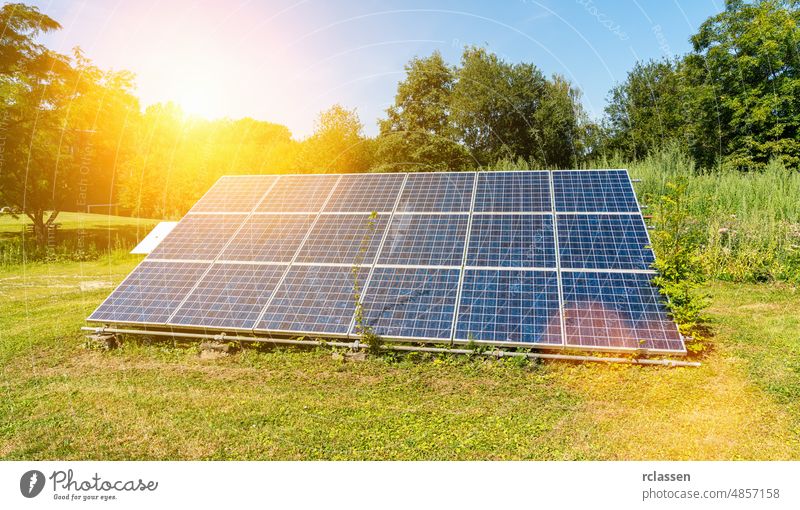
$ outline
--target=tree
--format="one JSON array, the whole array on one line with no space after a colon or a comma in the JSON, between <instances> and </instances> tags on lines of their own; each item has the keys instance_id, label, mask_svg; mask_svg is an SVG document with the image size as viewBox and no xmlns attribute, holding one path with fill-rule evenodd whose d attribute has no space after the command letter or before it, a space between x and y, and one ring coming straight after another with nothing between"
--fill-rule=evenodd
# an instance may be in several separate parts
<instances>
[{"instance_id":1,"label":"tree","mask_svg":"<svg viewBox=\"0 0 800 510\"><path fill-rule=\"evenodd\" d=\"M727 0L724 12L707 19L691 39L693 51L685 60L686 72L693 88L690 96L693 115L694 153L700 163L709 166L719 161L733 168L761 168L773 157L794 168L800 164L800 83L798 46L800 42L800 4L795 0L761 0L751 3L740 0Z\"/></svg>"},{"instance_id":2,"label":"tree","mask_svg":"<svg viewBox=\"0 0 800 510\"><path fill-rule=\"evenodd\" d=\"M637 64L624 82L612 90L606 114L607 137L604 148L619 152L623 157L637 158L668 143L682 142L700 167L709 168L719 165L739 169L761 169L773 158L791 167L800 167L800 77L798 73L800 38L800 3L796 0L727 0L724 11L706 20L691 39L693 50L676 62L660 61Z\"/></svg>"},{"instance_id":3,"label":"tree","mask_svg":"<svg viewBox=\"0 0 800 510\"><path fill-rule=\"evenodd\" d=\"M523 63L514 65L505 62L483 48L467 47L462 55L461 66L457 73L457 81L453 88L450 110L451 120L459 136L481 165L489 165L501 158L547 159L535 142L533 136L535 129L535 115L546 93L547 80L534 64Z\"/></svg>"},{"instance_id":4,"label":"tree","mask_svg":"<svg viewBox=\"0 0 800 510\"><path fill-rule=\"evenodd\" d=\"M134 80L132 73L125 71L118 72L101 70L88 60L80 49L76 49L72 62L83 92L75 96L66 108L65 121L69 129L80 134L82 143L76 145L75 156L80 168L80 190L76 202L71 209L84 210L88 204L109 204L117 202L115 175L135 155L135 149L133 144L136 125L141 115L139 101L132 93Z\"/></svg>"},{"instance_id":5,"label":"tree","mask_svg":"<svg viewBox=\"0 0 800 510\"><path fill-rule=\"evenodd\" d=\"M426 58L414 58L405 66L406 78L398 84L394 104L387 109L387 118L379 121L380 133L376 141L376 156L379 171L459 170L469 165L471 158L452 127L449 116L451 95L455 81L455 70L444 62L438 51Z\"/></svg>"},{"instance_id":6,"label":"tree","mask_svg":"<svg viewBox=\"0 0 800 510\"><path fill-rule=\"evenodd\" d=\"M652 60L647 62L638 62L628 74L624 82L615 86L610 92L608 104L605 110L608 139L603 150L616 153L626 159L638 160L672 140L685 137L685 128L690 120L685 107L685 80L679 68L680 63L667 60Z\"/></svg>"},{"instance_id":7,"label":"tree","mask_svg":"<svg viewBox=\"0 0 800 510\"><path fill-rule=\"evenodd\" d=\"M355 110L348 110L337 104L319 115L316 125L314 134L302 143L298 159L299 166L306 171L332 173L363 172L367 171L370 165L370 151L366 140L362 133L363 127Z\"/></svg>"},{"instance_id":8,"label":"tree","mask_svg":"<svg viewBox=\"0 0 800 510\"><path fill-rule=\"evenodd\" d=\"M56 21L40 13L38 9L21 4L6 4L0 10L0 26L4 27L0 41L0 103L3 111L0 120L5 132L5 144L0 172L0 199L6 204L18 207L33 223L35 236L40 246L45 244L47 229L54 221L60 211L74 204L80 189L79 165L75 154L85 142L83 134L67 128L66 113L69 104L86 91L67 57L51 51L35 41L40 34L61 28Z\"/></svg>"},{"instance_id":9,"label":"tree","mask_svg":"<svg viewBox=\"0 0 800 510\"><path fill-rule=\"evenodd\" d=\"M580 101L580 91L572 86L565 78L555 75L545 86L545 92L532 118L531 135L538 149L532 152L529 161L546 167L563 168L577 167L586 157L590 149L590 132L594 127L589 121Z\"/></svg>"},{"instance_id":10,"label":"tree","mask_svg":"<svg viewBox=\"0 0 800 510\"><path fill-rule=\"evenodd\" d=\"M526 164L551 167L575 166L587 153L588 120L580 103L580 94L564 78L556 76L550 82L532 63L509 64L483 48L466 47L459 67L448 66L437 51L425 59L414 58L406 67L407 77L399 85L394 105L387 110L387 118L380 123L381 132L377 142L377 159L382 170L457 170L492 166L500 160L524 160Z\"/></svg>"}]
</instances>

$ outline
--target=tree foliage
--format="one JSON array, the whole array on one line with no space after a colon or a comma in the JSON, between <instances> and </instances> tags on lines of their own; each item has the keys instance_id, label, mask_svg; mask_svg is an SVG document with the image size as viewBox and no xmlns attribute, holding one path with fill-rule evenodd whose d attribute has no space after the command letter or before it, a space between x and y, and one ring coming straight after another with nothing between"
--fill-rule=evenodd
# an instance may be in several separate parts
<instances>
[{"instance_id":1,"label":"tree foliage","mask_svg":"<svg viewBox=\"0 0 800 510\"><path fill-rule=\"evenodd\" d=\"M563 77L555 76L549 81L535 65L527 63L514 64L506 62L483 48L466 47L459 67L450 67L437 52L426 58L412 60L406 67L406 77L399 85L394 104L387 110L387 118L380 122L381 131L377 141L377 157L383 169L407 169L459 170L480 167L489 167L501 159L523 159L539 166L564 167L575 166L588 154L585 136L589 122L581 106L579 93Z\"/></svg>"},{"instance_id":2,"label":"tree foliage","mask_svg":"<svg viewBox=\"0 0 800 510\"><path fill-rule=\"evenodd\" d=\"M449 115L450 99L455 82L455 69L445 63L440 53L434 52L429 58L413 58L405 67L407 78L398 84L394 104L387 109L387 118L379 122L380 134L376 142L376 159L379 171L460 170L470 165L471 160L468 151L460 142L451 124Z\"/></svg>"},{"instance_id":3,"label":"tree foliage","mask_svg":"<svg viewBox=\"0 0 800 510\"><path fill-rule=\"evenodd\" d=\"M800 4L795 0L760 0L753 2L727 0L724 11L706 20L691 39L692 52L675 62L651 62L636 65L628 75L626 81L612 90L606 111L608 134L604 149L619 152L623 157L638 158L673 140L681 140L701 167L708 168L720 165L738 169L762 169L771 158L796 168L800 162L800 78L797 71L800 58Z\"/></svg>"},{"instance_id":4,"label":"tree foliage","mask_svg":"<svg viewBox=\"0 0 800 510\"><path fill-rule=\"evenodd\" d=\"M355 110L349 110L337 104L319 115L314 134L303 142L299 156L298 166L302 169L311 172L333 173L364 172L368 170L371 162L369 142L363 135L363 127Z\"/></svg>"},{"instance_id":5,"label":"tree foliage","mask_svg":"<svg viewBox=\"0 0 800 510\"><path fill-rule=\"evenodd\" d=\"M638 62L628 74L625 82L617 85L610 92L609 103L606 109L606 127L608 134L605 149L623 154L630 159L641 159L648 154L677 140L685 140L685 127L690 117L684 107L686 98L683 97L683 78L679 69L680 62L665 60Z\"/></svg>"},{"instance_id":6,"label":"tree foliage","mask_svg":"<svg viewBox=\"0 0 800 510\"><path fill-rule=\"evenodd\" d=\"M701 168L762 169L771 159L795 169L800 165L800 86L798 67L800 41L798 0L729 0L723 12L706 20L692 38L692 51L682 58L637 63L623 82L612 89L602 125L590 121L582 108L580 92L560 75L547 76L532 63L510 63L481 47L466 47L457 65L448 64L438 52L409 61L375 139L365 136L357 112L337 104L319 115L313 135L295 140L287 127L250 118L206 120L187 116L174 104L155 104L143 110L133 92L134 78L130 73L100 70L77 47L71 55L61 55L41 45L39 36L60 28L58 22L23 4L7 4L0 9L0 128L4 142L0 159L0 206L15 206L31 218L40 242L60 210L85 210L89 204L117 203L130 214L153 217L180 217L222 174L391 171L450 171L511 166L518 168L563 168L580 166L593 158L614 153L626 160L638 159L664 147L681 146Z\"/></svg>"},{"instance_id":7,"label":"tree foliage","mask_svg":"<svg viewBox=\"0 0 800 510\"><path fill-rule=\"evenodd\" d=\"M15 206L31 219L38 242L44 244L48 226L53 223L60 211L79 208L85 202L94 168L86 158L92 149L92 138L102 109L98 103L106 101L106 96L126 95L128 83L123 75L103 73L91 66L78 49L71 57L56 53L36 42L39 35L59 28L58 23L32 7L21 4L6 4L0 10L0 24L4 27L0 40L0 100L3 109L0 124L4 136L3 157L0 163L0 200L7 205ZM108 104L113 104L116 99L108 99Z\"/></svg>"}]
</instances>

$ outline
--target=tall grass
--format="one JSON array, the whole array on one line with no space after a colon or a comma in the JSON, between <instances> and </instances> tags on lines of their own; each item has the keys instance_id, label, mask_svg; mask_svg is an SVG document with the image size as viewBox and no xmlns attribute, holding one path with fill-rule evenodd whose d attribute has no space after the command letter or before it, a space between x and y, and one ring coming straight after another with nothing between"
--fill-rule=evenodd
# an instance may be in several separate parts
<instances>
[{"instance_id":1,"label":"tall grass","mask_svg":"<svg viewBox=\"0 0 800 510\"><path fill-rule=\"evenodd\" d=\"M642 181L635 184L638 198L643 205L656 204L665 193L667 183L685 180L688 186L688 209L702 240L697 254L708 277L734 281L749 281L786 280L800 282L800 172L788 169L778 162L770 162L763 171L745 173L729 170L706 171L696 168L692 160L678 147L672 146L661 150L640 161L632 163L613 158L600 160L586 168L628 168L632 177ZM527 162L521 161L501 161L495 169L529 169Z\"/></svg>"},{"instance_id":2,"label":"tall grass","mask_svg":"<svg viewBox=\"0 0 800 510\"><path fill-rule=\"evenodd\" d=\"M790 170L777 162L771 162L763 171L744 173L730 170L698 171L690 159L677 149L671 147L629 166L631 176L642 181L636 185L638 198L642 204L656 203L664 193L668 182L684 181L688 184L687 195L689 212L703 239L698 255L708 276L733 281L800 280L800 172Z\"/></svg>"}]
</instances>

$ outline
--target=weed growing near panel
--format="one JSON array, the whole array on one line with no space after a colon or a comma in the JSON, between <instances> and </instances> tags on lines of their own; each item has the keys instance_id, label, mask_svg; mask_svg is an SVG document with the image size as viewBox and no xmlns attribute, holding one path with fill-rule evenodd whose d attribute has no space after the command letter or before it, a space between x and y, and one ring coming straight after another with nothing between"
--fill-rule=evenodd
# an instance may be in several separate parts
<instances>
[{"instance_id":1,"label":"weed growing near panel","mask_svg":"<svg viewBox=\"0 0 800 510\"><path fill-rule=\"evenodd\" d=\"M708 297L697 290L704 279L704 274L698 248L703 239L697 223L687 209L687 179L680 179L675 183L667 183L666 192L660 199L655 209L654 220L657 228L652 237L652 246L656 255L656 260L653 266L659 274L652 280L668 301L667 305L673 318L678 324L683 334L692 338L686 348L699 353L708 347L701 325L707 320L703 312L708 305Z\"/></svg>"},{"instance_id":2,"label":"weed growing near panel","mask_svg":"<svg viewBox=\"0 0 800 510\"><path fill-rule=\"evenodd\" d=\"M364 260L373 236L376 230L378 212L371 212L367 223L365 232L360 241L359 251L351 269L353 281L353 296L355 304L355 330L360 337L360 341L368 346L370 353L375 354L380 353L383 340L380 336L376 334L370 325L366 323L363 310L362 297L362 291L359 279L361 265Z\"/></svg>"}]
</instances>

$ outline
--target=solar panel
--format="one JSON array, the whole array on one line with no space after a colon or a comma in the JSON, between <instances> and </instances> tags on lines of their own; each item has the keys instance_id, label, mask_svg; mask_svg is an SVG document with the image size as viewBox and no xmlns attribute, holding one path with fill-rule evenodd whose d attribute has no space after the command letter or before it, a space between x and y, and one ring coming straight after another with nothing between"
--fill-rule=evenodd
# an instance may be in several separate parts
<instances>
[{"instance_id":1,"label":"solar panel","mask_svg":"<svg viewBox=\"0 0 800 510\"><path fill-rule=\"evenodd\" d=\"M182 262L158 262L144 261L135 269L91 315L88 320L104 322L121 323L164 324L175 309L209 267L210 263Z\"/></svg>"},{"instance_id":2,"label":"solar panel","mask_svg":"<svg viewBox=\"0 0 800 510\"><path fill-rule=\"evenodd\" d=\"M321 209L340 176L329 174L310 174L308 175L294 175L282 176L266 195L255 211L261 212L317 212Z\"/></svg>"},{"instance_id":3,"label":"solar panel","mask_svg":"<svg viewBox=\"0 0 800 510\"><path fill-rule=\"evenodd\" d=\"M565 338L567 347L586 348L643 349L670 352L679 352L684 350L683 342L674 323L670 320L664 308L663 300L651 282L652 275L642 273L584 272L563 272L562 276L564 300Z\"/></svg>"},{"instance_id":4,"label":"solar panel","mask_svg":"<svg viewBox=\"0 0 800 510\"><path fill-rule=\"evenodd\" d=\"M217 257L224 247L244 221L247 215L239 214L213 214L195 215L191 214L184 217L178 224L153 251L147 259L213 260Z\"/></svg>"},{"instance_id":5,"label":"solar panel","mask_svg":"<svg viewBox=\"0 0 800 510\"><path fill-rule=\"evenodd\" d=\"M254 214L247 219L220 256L220 260L236 261L285 262L290 262L306 236L316 216L311 214Z\"/></svg>"},{"instance_id":6,"label":"solar panel","mask_svg":"<svg viewBox=\"0 0 800 510\"><path fill-rule=\"evenodd\" d=\"M375 333L386 336L412 338L449 339L455 309L456 293L460 271L451 269L387 268L376 268L364 293L363 306L365 324L373 328Z\"/></svg>"},{"instance_id":7,"label":"solar panel","mask_svg":"<svg viewBox=\"0 0 800 510\"><path fill-rule=\"evenodd\" d=\"M471 227L467 261L467 266L529 267L527 268L556 268L555 258L555 242L553 225L551 215L475 215Z\"/></svg>"},{"instance_id":8,"label":"solar panel","mask_svg":"<svg viewBox=\"0 0 800 510\"><path fill-rule=\"evenodd\" d=\"M638 207L635 195L626 170L592 170L590 171L553 171L553 182L556 212L638 212Z\"/></svg>"},{"instance_id":9,"label":"solar panel","mask_svg":"<svg viewBox=\"0 0 800 510\"><path fill-rule=\"evenodd\" d=\"M414 173L408 175L397 209L398 212L469 212L475 175L474 173L460 172L462 173Z\"/></svg>"},{"instance_id":10,"label":"solar panel","mask_svg":"<svg viewBox=\"0 0 800 510\"><path fill-rule=\"evenodd\" d=\"M311 265L307 266L292 266L255 329L260 330L305 333L323 333L341 335L346 334L355 311L354 280L351 267ZM358 277L363 287L363 274Z\"/></svg>"},{"instance_id":11,"label":"solar panel","mask_svg":"<svg viewBox=\"0 0 800 510\"><path fill-rule=\"evenodd\" d=\"M196 326L208 328L249 329L253 327L261 312L286 269L285 265L223 264L215 263L202 278L197 286L189 295L170 320L168 324Z\"/></svg>"},{"instance_id":12,"label":"solar panel","mask_svg":"<svg viewBox=\"0 0 800 510\"><path fill-rule=\"evenodd\" d=\"M325 212L379 212L388 213L392 212L405 177L404 174L350 174L342 176L325 208Z\"/></svg>"},{"instance_id":13,"label":"solar panel","mask_svg":"<svg viewBox=\"0 0 800 510\"><path fill-rule=\"evenodd\" d=\"M652 251L648 247L649 241L645 225L640 215L567 215L558 217L558 226L560 265L565 268L608 269L649 269L654 260Z\"/></svg>"},{"instance_id":14,"label":"solar panel","mask_svg":"<svg viewBox=\"0 0 800 510\"><path fill-rule=\"evenodd\" d=\"M378 264L427 265L461 266L468 222L468 215L409 215L403 214L394 216L390 225L386 240L378 258Z\"/></svg>"},{"instance_id":15,"label":"solar panel","mask_svg":"<svg viewBox=\"0 0 800 510\"><path fill-rule=\"evenodd\" d=\"M298 262L317 263L372 264L374 260L389 219L388 215L378 215L374 217L369 214L336 214L334 215L322 215L312 229L296 260Z\"/></svg>"},{"instance_id":16,"label":"solar panel","mask_svg":"<svg viewBox=\"0 0 800 510\"><path fill-rule=\"evenodd\" d=\"M247 176L221 178L150 254L89 318L92 322L136 324L152 329L248 332L256 337L307 336L354 338L360 333L355 325L356 300L361 299L364 320L378 334L396 342L467 343L557 349L645 351L655 353L685 353L684 343L657 289L652 285L654 257L630 178L625 170L559 170L545 171L382 174Z\"/></svg>"},{"instance_id":17,"label":"solar panel","mask_svg":"<svg viewBox=\"0 0 800 510\"><path fill-rule=\"evenodd\" d=\"M249 213L279 177L271 175L256 175L254 176L223 176L217 182L192 208L190 212L196 213L203 212L234 212Z\"/></svg>"},{"instance_id":18,"label":"solar panel","mask_svg":"<svg viewBox=\"0 0 800 510\"><path fill-rule=\"evenodd\" d=\"M474 210L476 212L546 212L552 209L550 194L549 172L545 171L523 172L484 172L478 173L478 179Z\"/></svg>"},{"instance_id":19,"label":"solar panel","mask_svg":"<svg viewBox=\"0 0 800 510\"><path fill-rule=\"evenodd\" d=\"M463 341L506 342L553 345L562 344L561 333L557 271L495 270L466 270L458 315L456 338Z\"/></svg>"}]
</instances>

